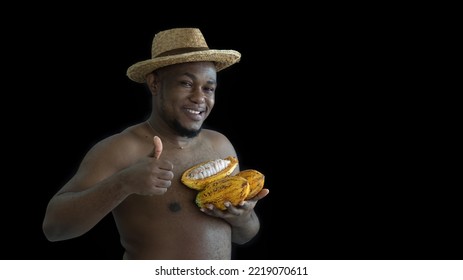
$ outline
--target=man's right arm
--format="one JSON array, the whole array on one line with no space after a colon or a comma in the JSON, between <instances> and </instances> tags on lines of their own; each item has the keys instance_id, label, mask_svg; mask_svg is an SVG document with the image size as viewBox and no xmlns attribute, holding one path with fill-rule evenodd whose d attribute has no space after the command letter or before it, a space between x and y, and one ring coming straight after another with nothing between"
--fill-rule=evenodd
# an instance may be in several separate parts
<instances>
[{"instance_id":1,"label":"man's right arm","mask_svg":"<svg viewBox=\"0 0 463 280\"><path fill-rule=\"evenodd\" d=\"M74 177L56 194L51 199L47 207L43 224L43 231L48 240L53 241L65 240L79 236L87 232L92 228L131 194L146 195L163 195L170 186L173 178L173 166L171 162L159 158L162 148L162 144L155 141L153 146L146 150L140 150L138 143L131 138L118 135L120 137L112 137L95 145L86 155Z\"/></svg>"},{"instance_id":2,"label":"man's right arm","mask_svg":"<svg viewBox=\"0 0 463 280\"><path fill-rule=\"evenodd\" d=\"M91 229L127 197L129 194L124 185L124 170L117 172L116 167L109 165L115 161L114 154L109 144L99 143L88 152L81 163L77 172L71 180L65 185L52 197L47 206L43 223L43 231L47 239L51 241L58 241L73 238L82 235Z\"/></svg>"}]
</instances>

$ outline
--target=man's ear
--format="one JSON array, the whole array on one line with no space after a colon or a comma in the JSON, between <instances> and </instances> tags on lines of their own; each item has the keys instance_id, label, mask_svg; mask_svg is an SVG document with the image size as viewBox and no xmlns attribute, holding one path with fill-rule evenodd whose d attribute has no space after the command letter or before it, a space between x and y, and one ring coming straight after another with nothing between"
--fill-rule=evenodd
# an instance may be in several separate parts
<instances>
[{"instance_id":1,"label":"man's ear","mask_svg":"<svg viewBox=\"0 0 463 280\"><path fill-rule=\"evenodd\" d=\"M158 91L158 78L156 74L154 73L149 73L146 77L146 83L152 95L157 95Z\"/></svg>"}]
</instances>

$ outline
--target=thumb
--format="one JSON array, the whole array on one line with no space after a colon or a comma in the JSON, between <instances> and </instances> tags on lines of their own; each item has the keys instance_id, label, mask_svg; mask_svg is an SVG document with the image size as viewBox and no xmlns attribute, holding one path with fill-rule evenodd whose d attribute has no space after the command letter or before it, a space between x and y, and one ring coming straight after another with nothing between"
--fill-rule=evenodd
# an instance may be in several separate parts
<instances>
[{"instance_id":1,"label":"thumb","mask_svg":"<svg viewBox=\"0 0 463 280\"><path fill-rule=\"evenodd\" d=\"M158 136L154 136L153 139L153 143L154 145L152 153L151 152L150 156L154 156L158 160L161 154L163 149L163 145L161 140Z\"/></svg>"}]
</instances>

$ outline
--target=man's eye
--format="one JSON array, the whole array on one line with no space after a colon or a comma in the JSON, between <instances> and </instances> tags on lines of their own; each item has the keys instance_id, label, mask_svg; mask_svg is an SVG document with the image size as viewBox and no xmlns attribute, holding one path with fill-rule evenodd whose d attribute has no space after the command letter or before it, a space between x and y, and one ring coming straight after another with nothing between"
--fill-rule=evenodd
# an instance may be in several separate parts
<instances>
[{"instance_id":1,"label":"man's eye","mask_svg":"<svg viewBox=\"0 0 463 280\"><path fill-rule=\"evenodd\" d=\"M192 83L191 82L183 81L181 82L180 82L182 86L191 87L192 85Z\"/></svg>"}]
</instances>

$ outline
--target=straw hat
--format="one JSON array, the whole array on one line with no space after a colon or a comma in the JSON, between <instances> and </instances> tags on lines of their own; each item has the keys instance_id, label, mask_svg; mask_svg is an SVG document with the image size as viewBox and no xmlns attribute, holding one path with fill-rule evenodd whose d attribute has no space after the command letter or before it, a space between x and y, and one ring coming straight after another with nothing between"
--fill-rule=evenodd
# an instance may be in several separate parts
<instances>
[{"instance_id":1,"label":"straw hat","mask_svg":"<svg viewBox=\"0 0 463 280\"><path fill-rule=\"evenodd\" d=\"M130 66L127 71L127 76L132 80L139 83L144 83L146 75L159 68L170 65L187 62L209 61L214 62L218 72L240 61L241 55L239 52L232 50L214 50L209 48L201 32L198 28L174 28L157 33L154 37L152 44L152 58L147 60L141 61Z\"/></svg>"}]
</instances>

